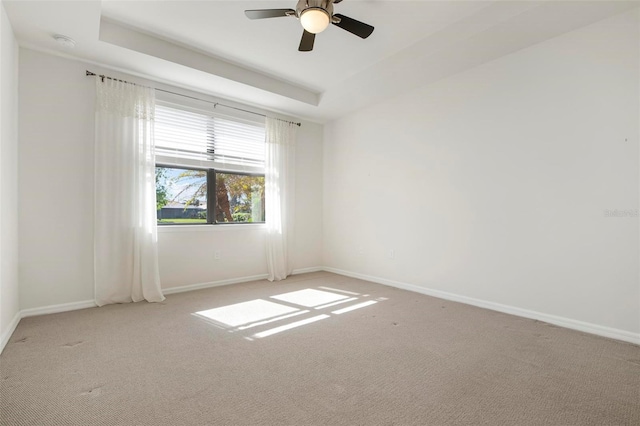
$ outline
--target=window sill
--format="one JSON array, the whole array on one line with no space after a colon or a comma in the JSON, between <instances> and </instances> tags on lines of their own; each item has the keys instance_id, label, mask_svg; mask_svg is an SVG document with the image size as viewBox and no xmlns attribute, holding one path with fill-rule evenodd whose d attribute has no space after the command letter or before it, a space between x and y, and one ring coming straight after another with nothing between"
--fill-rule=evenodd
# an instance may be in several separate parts
<instances>
[{"instance_id":1,"label":"window sill","mask_svg":"<svg viewBox=\"0 0 640 426\"><path fill-rule=\"evenodd\" d=\"M255 224L219 224L213 225L209 224L183 225L158 225L158 233L192 232L208 232L231 231L249 231L266 230L266 224L262 223Z\"/></svg>"}]
</instances>

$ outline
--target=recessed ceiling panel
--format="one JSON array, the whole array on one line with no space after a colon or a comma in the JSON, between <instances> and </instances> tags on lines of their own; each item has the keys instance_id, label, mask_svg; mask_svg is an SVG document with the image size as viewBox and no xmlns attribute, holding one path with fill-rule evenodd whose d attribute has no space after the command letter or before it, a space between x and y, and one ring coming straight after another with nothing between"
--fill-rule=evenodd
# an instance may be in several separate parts
<instances>
[{"instance_id":1,"label":"recessed ceiling panel","mask_svg":"<svg viewBox=\"0 0 640 426\"><path fill-rule=\"evenodd\" d=\"M375 29L371 36L363 40L333 25L316 36L313 52L297 52L303 28L295 17L249 20L244 13L244 9L295 8L296 0L234 1L165 1L161 0L125 1L30 1L2 0L20 47L67 57L71 57L112 70L227 100L300 118L323 122L335 119L358 109L430 83L638 6L638 1L517 1L397 0L389 1L345 0L334 6L336 12L373 25ZM99 36L101 20L106 20L150 39L159 52L100 41ZM63 34L76 40L75 49L65 49L53 40L52 34Z\"/></svg>"},{"instance_id":2,"label":"recessed ceiling panel","mask_svg":"<svg viewBox=\"0 0 640 426\"><path fill-rule=\"evenodd\" d=\"M397 52L458 20L462 19L487 6L489 2L467 1L375 1L345 0L334 6L334 12L365 22L375 27L374 34L363 40L333 25L317 35L313 52L299 52L298 47L303 30L296 17L285 17L257 20L248 20L243 11L248 9L295 8L296 0L264 1L187 1L104 1L102 9L103 16L207 53L219 58L276 76L292 83L318 91L322 91Z\"/></svg>"}]
</instances>

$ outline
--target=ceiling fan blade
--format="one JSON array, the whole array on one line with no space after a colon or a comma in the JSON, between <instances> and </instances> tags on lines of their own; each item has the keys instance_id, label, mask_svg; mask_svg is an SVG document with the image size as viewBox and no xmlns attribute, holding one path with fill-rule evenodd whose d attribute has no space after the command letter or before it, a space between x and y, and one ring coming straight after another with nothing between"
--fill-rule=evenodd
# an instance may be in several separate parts
<instances>
[{"instance_id":1,"label":"ceiling fan blade","mask_svg":"<svg viewBox=\"0 0 640 426\"><path fill-rule=\"evenodd\" d=\"M261 9L259 10L245 10L245 15L250 19L259 19L279 17L289 16L289 13L295 14L295 10L291 9Z\"/></svg>"},{"instance_id":2,"label":"ceiling fan blade","mask_svg":"<svg viewBox=\"0 0 640 426\"><path fill-rule=\"evenodd\" d=\"M308 51L312 51L316 34L308 32L309 31L304 30L298 50L304 52Z\"/></svg>"},{"instance_id":3,"label":"ceiling fan blade","mask_svg":"<svg viewBox=\"0 0 640 426\"><path fill-rule=\"evenodd\" d=\"M343 29L364 39L371 35L374 30L374 27L364 23L340 14L334 14L333 16L340 18L340 22L333 24Z\"/></svg>"}]
</instances>

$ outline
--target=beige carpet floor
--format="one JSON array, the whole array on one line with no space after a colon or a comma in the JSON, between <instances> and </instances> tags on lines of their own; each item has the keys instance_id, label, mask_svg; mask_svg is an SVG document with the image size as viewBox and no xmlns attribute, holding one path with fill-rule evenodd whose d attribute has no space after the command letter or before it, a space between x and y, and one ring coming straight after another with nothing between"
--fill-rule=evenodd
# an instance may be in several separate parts
<instances>
[{"instance_id":1,"label":"beige carpet floor","mask_svg":"<svg viewBox=\"0 0 640 426\"><path fill-rule=\"evenodd\" d=\"M0 425L15 425L640 425L640 347L567 329L332 274L321 272L296 276L278 284L261 281L171 295L162 303L117 305L23 319L0 357Z\"/></svg>"}]
</instances>

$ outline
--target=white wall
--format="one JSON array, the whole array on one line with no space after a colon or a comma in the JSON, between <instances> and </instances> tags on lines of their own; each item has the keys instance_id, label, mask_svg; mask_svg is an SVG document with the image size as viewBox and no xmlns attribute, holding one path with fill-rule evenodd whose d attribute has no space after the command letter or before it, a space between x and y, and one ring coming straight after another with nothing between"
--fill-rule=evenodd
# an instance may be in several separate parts
<instances>
[{"instance_id":1,"label":"white wall","mask_svg":"<svg viewBox=\"0 0 640 426\"><path fill-rule=\"evenodd\" d=\"M4 5L0 3L0 260L0 352L13 329L16 324L19 309L18 290L18 189L17 171L18 151L18 116L17 112L18 98L17 86L18 80L18 47L9 21L5 12Z\"/></svg>"},{"instance_id":2,"label":"white wall","mask_svg":"<svg viewBox=\"0 0 640 426\"><path fill-rule=\"evenodd\" d=\"M94 81L84 75L85 69L102 72L99 67L21 48L20 55L20 159L19 166L20 188L20 308L26 309L93 299L93 191ZM266 274L266 260L264 254L264 229L259 226L229 229L162 228L159 234L160 273L163 288L182 286ZM321 266L322 211L321 204L322 182L322 126L304 121L300 131L297 155L298 179L296 216L298 220L295 269ZM214 260L213 252L216 248L222 251L221 260ZM111 72L105 72L134 81L140 80Z\"/></svg>"},{"instance_id":3,"label":"white wall","mask_svg":"<svg viewBox=\"0 0 640 426\"><path fill-rule=\"evenodd\" d=\"M480 300L637 334L640 330L639 240L638 217L605 217L605 210L639 209L638 97L639 91L638 11L599 22L359 111L325 126L324 155L324 263L328 267Z\"/></svg>"},{"instance_id":4,"label":"white wall","mask_svg":"<svg viewBox=\"0 0 640 426\"><path fill-rule=\"evenodd\" d=\"M93 151L94 125L93 108L95 91L91 79L83 77L84 68L80 63L53 57L20 48L19 83L19 169L20 305L22 309L93 299Z\"/></svg>"}]
</instances>

